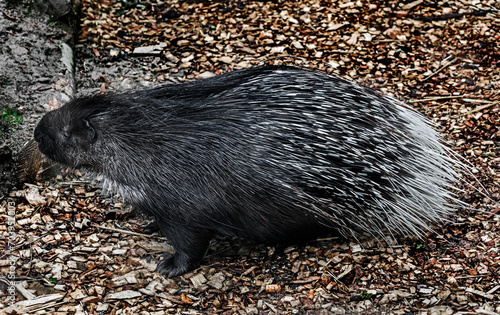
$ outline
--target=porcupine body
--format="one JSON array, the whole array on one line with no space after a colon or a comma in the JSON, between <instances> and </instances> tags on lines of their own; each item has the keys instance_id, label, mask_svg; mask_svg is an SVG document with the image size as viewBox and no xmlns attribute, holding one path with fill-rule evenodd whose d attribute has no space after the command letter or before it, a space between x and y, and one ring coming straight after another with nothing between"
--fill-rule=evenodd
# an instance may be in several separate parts
<instances>
[{"instance_id":1,"label":"porcupine body","mask_svg":"<svg viewBox=\"0 0 500 315\"><path fill-rule=\"evenodd\" d=\"M82 167L102 176L137 208L155 217L158 227L174 246L175 254L167 255L158 266L158 271L171 277L198 267L213 234L237 236L268 243L302 241L328 231L336 231L347 237L356 237L362 234L418 234L428 229L429 222L438 220L453 211L450 188L456 179L452 158L448 157L437 133L423 116L396 101L353 83L322 73L291 67L272 67L267 66L241 70L189 83L162 86L122 93L113 93L76 99L44 116L34 132L41 152L56 161L72 167Z\"/></svg>"}]
</instances>

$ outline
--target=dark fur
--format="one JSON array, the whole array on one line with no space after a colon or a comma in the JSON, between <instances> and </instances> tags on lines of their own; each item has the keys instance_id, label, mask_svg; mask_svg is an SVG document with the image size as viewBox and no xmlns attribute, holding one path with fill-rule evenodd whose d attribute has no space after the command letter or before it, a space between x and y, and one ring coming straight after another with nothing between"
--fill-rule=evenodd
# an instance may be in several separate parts
<instances>
[{"instance_id":1,"label":"dark fur","mask_svg":"<svg viewBox=\"0 0 500 315\"><path fill-rule=\"evenodd\" d=\"M381 234L385 230L397 233L418 233L427 221L437 219L448 212L446 187L453 181L450 163L444 158L437 158L443 151L437 136L422 117L367 89L325 74L288 67L260 67L235 72L186 84L170 85L123 93L114 93L76 99L45 116L35 130L35 138L42 153L54 160L69 166L86 168L107 178L106 187L112 187L144 212L155 217L161 231L172 243L176 254L166 256L157 269L168 276L178 275L198 266L213 235L217 233L254 239L261 242L292 242L311 238L329 230L336 230L349 237L362 233ZM420 128L429 135L423 139L413 130ZM430 181L424 186L421 182L428 177Z\"/></svg>"}]
</instances>

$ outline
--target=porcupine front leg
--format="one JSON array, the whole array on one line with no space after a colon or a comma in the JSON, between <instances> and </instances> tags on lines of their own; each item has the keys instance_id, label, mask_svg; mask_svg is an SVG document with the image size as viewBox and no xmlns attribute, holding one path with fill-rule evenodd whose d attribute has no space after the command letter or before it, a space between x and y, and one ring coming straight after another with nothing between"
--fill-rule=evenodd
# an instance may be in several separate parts
<instances>
[{"instance_id":1,"label":"porcupine front leg","mask_svg":"<svg viewBox=\"0 0 500 315\"><path fill-rule=\"evenodd\" d=\"M148 224L143 227L142 232L146 234L152 234L156 232L160 231L160 228L157 222L155 221L152 222Z\"/></svg>"},{"instance_id":2,"label":"porcupine front leg","mask_svg":"<svg viewBox=\"0 0 500 315\"><path fill-rule=\"evenodd\" d=\"M157 266L156 271L171 278L196 268L200 266L201 261L208 247L210 241L213 235L213 231L194 228L189 226L179 224L177 225L172 222L167 223L163 222L158 222L158 224L161 234L167 238L172 245L175 251L174 255L170 253L165 253L162 259Z\"/></svg>"}]
</instances>

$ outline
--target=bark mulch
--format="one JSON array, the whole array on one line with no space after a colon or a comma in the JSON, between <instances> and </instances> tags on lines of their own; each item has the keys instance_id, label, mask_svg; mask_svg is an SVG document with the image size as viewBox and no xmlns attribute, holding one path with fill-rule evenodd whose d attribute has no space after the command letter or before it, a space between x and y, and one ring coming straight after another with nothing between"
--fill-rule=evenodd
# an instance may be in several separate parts
<instances>
[{"instance_id":1,"label":"bark mulch","mask_svg":"<svg viewBox=\"0 0 500 315\"><path fill-rule=\"evenodd\" d=\"M11 192L10 207L16 210L16 247L4 252L1 269L6 272L10 266L7 254L16 257L16 275L21 281L17 288L30 302L43 294L50 294L48 300L26 306L44 309L36 313L67 314L161 314L168 313L191 314L306 314L437 314L500 314L499 248L500 172L499 140L500 86L500 4L492 0L426 1L233 1L98 1L82 0L81 29L76 47L77 77L80 87L95 91L128 88L122 83L140 81L133 86L195 79L264 63L297 65L315 68L356 81L406 101L431 119L449 145L470 167L470 174L464 174L458 197L475 210L461 210L435 226L436 233L428 233L424 239L368 240L357 243L330 238L284 248L265 246L245 241L220 238L213 241L200 269L173 279L167 279L153 272L161 252L170 249L160 236L141 234L142 218L122 218L128 207L120 199L102 196L92 183L77 174ZM2 202L0 212L5 218L9 203ZM7 235L6 225L0 225L1 233Z\"/></svg>"}]
</instances>

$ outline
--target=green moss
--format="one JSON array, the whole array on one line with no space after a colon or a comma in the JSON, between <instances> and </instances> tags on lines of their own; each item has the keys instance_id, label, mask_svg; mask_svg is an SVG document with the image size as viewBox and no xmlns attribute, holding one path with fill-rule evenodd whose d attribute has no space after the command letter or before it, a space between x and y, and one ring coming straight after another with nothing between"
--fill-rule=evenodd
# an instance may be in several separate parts
<instances>
[{"instance_id":1,"label":"green moss","mask_svg":"<svg viewBox=\"0 0 500 315\"><path fill-rule=\"evenodd\" d=\"M2 88L6 86L11 84L11 82L8 78L4 76L0 76L0 88Z\"/></svg>"},{"instance_id":2,"label":"green moss","mask_svg":"<svg viewBox=\"0 0 500 315\"><path fill-rule=\"evenodd\" d=\"M23 116L20 112L15 109L10 108L6 106L2 106L1 108L0 125L0 138L2 138L8 133L12 132L15 128L23 123Z\"/></svg>"},{"instance_id":3,"label":"green moss","mask_svg":"<svg viewBox=\"0 0 500 315\"><path fill-rule=\"evenodd\" d=\"M373 295L372 294L367 292L367 290L363 290L360 296L362 298L360 299L366 300L368 300L372 299Z\"/></svg>"}]
</instances>

